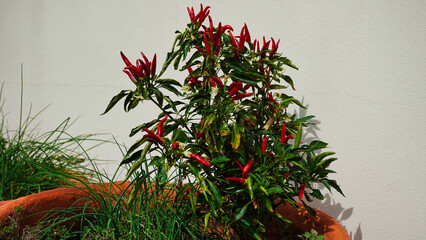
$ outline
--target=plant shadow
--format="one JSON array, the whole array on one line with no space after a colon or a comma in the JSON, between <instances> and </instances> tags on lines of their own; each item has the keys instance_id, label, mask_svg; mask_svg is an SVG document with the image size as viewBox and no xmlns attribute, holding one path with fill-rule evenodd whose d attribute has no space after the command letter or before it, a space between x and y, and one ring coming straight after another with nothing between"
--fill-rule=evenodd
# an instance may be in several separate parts
<instances>
[{"instance_id":1,"label":"plant shadow","mask_svg":"<svg viewBox=\"0 0 426 240\"><path fill-rule=\"evenodd\" d=\"M335 202L331 194L327 193L322 201L313 201L310 205L315 208L326 213L337 221L345 228L349 235L351 239L356 240L362 240L362 236L361 223L359 223L357 228L354 233L354 231L349 231L347 226L344 225L343 222L349 219L352 215L354 210L353 207L348 208L344 208L341 203ZM317 132L322 130L318 125L322 123L320 120L313 118L308 121L309 123L308 127L303 129L302 142L310 142L319 139ZM293 112L300 118L308 116L308 109L299 108L299 110L296 114L296 110ZM304 98L302 98L301 102L303 106L309 107L309 104L305 104ZM324 186L320 187L321 192L322 191L326 190Z\"/></svg>"}]
</instances>

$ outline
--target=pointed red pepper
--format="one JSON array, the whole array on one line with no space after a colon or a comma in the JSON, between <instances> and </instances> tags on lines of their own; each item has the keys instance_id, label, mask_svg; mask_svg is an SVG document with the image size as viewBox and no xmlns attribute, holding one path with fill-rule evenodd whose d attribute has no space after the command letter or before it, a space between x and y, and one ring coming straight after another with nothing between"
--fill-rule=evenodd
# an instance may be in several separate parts
<instances>
[{"instance_id":1,"label":"pointed red pepper","mask_svg":"<svg viewBox=\"0 0 426 240\"><path fill-rule=\"evenodd\" d=\"M305 188L305 184L303 182L300 187L299 196L298 195L300 202L302 200L304 193Z\"/></svg>"},{"instance_id":2,"label":"pointed red pepper","mask_svg":"<svg viewBox=\"0 0 426 240\"><path fill-rule=\"evenodd\" d=\"M289 139L293 139L295 137L291 134L287 136L286 135L286 128L285 124L283 124L281 132L281 144L286 143L287 143Z\"/></svg>"},{"instance_id":3,"label":"pointed red pepper","mask_svg":"<svg viewBox=\"0 0 426 240\"><path fill-rule=\"evenodd\" d=\"M238 160L235 160L236 163L240 169L241 173L243 171L243 167L239 162Z\"/></svg>"},{"instance_id":4,"label":"pointed red pepper","mask_svg":"<svg viewBox=\"0 0 426 240\"><path fill-rule=\"evenodd\" d=\"M121 50L120 53L120 54L122 58L126 65L127 66L131 66L132 65L130 61L128 59Z\"/></svg>"},{"instance_id":5,"label":"pointed red pepper","mask_svg":"<svg viewBox=\"0 0 426 240\"><path fill-rule=\"evenodd\" d=\"M230 97L234 100L239 100L250 96L254 93L241 93L236 95L232 97Z\"/></svg>"},{"instance_id":6,"label":"pointed red pepper","mask_svg":"<svg viewBox=\"0 0 426 240\"><path fill-rule=\"evenodd\" d=\"M156 55L155 53L152 61L151 70L151 76L154 77L156 70Z\"/></svg>"},{"instance_id":7,"label":"pointed red pepper","mask_svg":"<svg viewBox=\"0 0 426 240\"><path fill-rule=\"evenodd\" d=\"M204 32L203 37L204 42L206 49L206 51L207 55L211 55L211 51L210 46L205 33Z\"/></svg>"},{"instance_id":8,"label":"pointed red pepper","mask_svg":"<svg viewBox=\"0 0 426 240\"><path fill-rule=\"evenodd\" d=\"M192 153L190 156L191 158L195 160L201 164L205 166L210 167L213 165L211 164L203 158L200 156L196 154Z\"/></svg>"},{"instance_id":9,"label":"pointed red pepper","mask_svg":"<svg viewBox=\"0 0 426 240\"><path fill-rule=\"evenodd\" d=\"M212 77L212 78L216 84L219 88L223 88L224 84L223 86L223 82L217 77L216 76Z\"/></svg>"},{"instance_id":10,"label":"pointed red pepper","mask_svg":"<svg viewBox=\"0 0 426 240\"><path fill-rule=\"evenodd\" d=\"M272 49L270 53L268 58L271 60L276 52L277 51L280 40L279 39L276 43L275 40L272 38L271 37L272 41Z\"/></svg>"},{"instance_id":11,"label":"pointed red pepper","mask_svg":"<svg viewBox=\"0 0 426 240\"><path fill-rule=\"evenodd\" d=\"M235 95L240 88L238 83L236 82L232 82L234 83L231 83L228 90L229 90L229 95L231 96Z\"/></svg>"},{"instance_id":12,"label":"pointed red pepper","mask_svg":"<svg viewBox=\"0 0 426 240\"><path fill-rule=\"evenodd\" d=\"M212 87L216 87L216 85L213 79L210 77L209 79L211 86Z\"/></svg>"},{"instance_id":13,"label":"pointed red pepper","mask_svg":"<svg viewBox=\"0 0 426 240\"><path fill-rule=\"evenodd\" d=\"M262 152L265 153L266 153L266 149L267 137L265 136L262 141L262 146L261 144Z\"/></svg>"},{"instance_id":14,"label":"pointed red pepper","mask_svg":"<svg viewBox=\"0 0 426 240\"><path fill-rule=\"evenodd\" d=\"M156 142L162 145L166 144L165 143L163 137L161 137L158 135L154 133L150 130L146 128L144 128L142 129L148 133L142 137L144 138L148 138L148 140L152 142Z\"/></svg>"},{"instance_id":15,"label":"pointed red pepper","mask_svg":"<svg viewBox=\"0 0 426 240\"><path fill-rule=\"evenodd\" d=\"M248 177L248 172L253 163L253 161L249 161L244 167L242 173L242 178L245 179Z\"/></svg>"},{"instance_id":16,"label":"pointed red pepper","mask_svg":"<svg viewBox=\"0 0 426 240\"><path fill-rule=\"evenodd\" d=\"M163 125L166 120L167 120L168 115L167 115L161 120L160 120L157 131L157 135L161 137L163 137Z\"/></svg>"}]
</instances>

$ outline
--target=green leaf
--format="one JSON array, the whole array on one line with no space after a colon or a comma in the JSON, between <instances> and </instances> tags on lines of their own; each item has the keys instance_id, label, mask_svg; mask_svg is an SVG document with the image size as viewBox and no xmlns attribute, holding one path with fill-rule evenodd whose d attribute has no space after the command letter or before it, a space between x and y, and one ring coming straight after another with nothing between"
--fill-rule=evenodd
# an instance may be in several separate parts
<instances>
[{"instance_id":1,"label":"green leaf","mask_svg":"<svg viewBox=\"0 0 426 240\"><path fill-rule=\"evenodd\" d=\"M100 115L104 115L105 114L115 106L116 104L117 103L124 97L128 95L131 91L129 90L122 90L122 91L112 98L105 111Z\"/></svg>"},{"instance_id":2,"label":"green leaf","mask_svg":"<svg viewBox=\"0 0 426 240\"><path fill-rule=\"evenodd\" d=\"M290 76L286 75L281 76L283 77L284 81L286 81L294 90L294 85L293 81Z\"/></svg>"},{"instance_id":3,"label":"green leaf","mask_svg":"<svg viewBox=\"0 0 426 240\"><path fill-rule=\"evenodd\" d=\"M273 209L272 204L270 200L267 196L263 195L262 196L262 200L264 204L264 205L269 212L273 212Z\"/></svg>"},{"instance_id":4,"label":"green leaf","mask_svg":"<svg viewBox=\"0 0 426 240\"><path fill-rule=\"evenodd\" d=\"M174 79L158 79L156 82L162 85L175 85L181 87L183 86L176 80Z\"/></svg>"},{"instance_id":5,"label":"green leaf","mask_svg":"<svg viewBox=\"0 0 426 240\"><path fill-rule=\"evenodd\" d=\"M305 201L302 200L302 202L305 208L312 216L316 216L316 211L311 207L306 204Z\"/></svg>"},{"instance_id":6,"label":"green leaf","mask_svg":"<svg viewBox=\"0 0 426 240\"><path fill-rule=\"evenodd\" d=\"M191 185L190 186L190 187L189 191L191 207L194 214L196 214L197 208L197 197L195 188Z\"/></svg>"},{"instance_id":7,"label":"green leaf","mask_svg":"<svg viewBox=\"0 0 426 240\"><path fill-rule=\"evenodd\" d=\"M280 214L279 213L274 211L273 213L272 213L274 217L275 217L284 224L286 225L291 224L293 223L289 220L290 219L285 218Z\"/></svg>"},{"instance_id":8,"label":"green leaf","mask_svg":"<svg viewBox=\"0 0 426 240\"><path fill-rule=\"evenodd\" d=\"M141 128L148 128L155 124L155 123L159 120L155 119L151 121L140 125L132 129L130 135L129 133L129 137L131 137L135 135L137 133L143 129Z\"/></svg>"},{"instance_id":9,"label":"green leaf","mask_svg":"<svg viewBox=\"0 0 426 240\"><path fill-rule=\"evenodd\" d=\"M246 181L249 192L250 198L252 201L254 198L254 196L252 184L252 180L251 176L249 177L248 177Z\"/></svg>"},{"instance_id":10,"label":"green leaf","mask_svg":"<svg viewBox=\"0 0 426 240\"><path fill-rule=\"evenodd\" d=\"M295 124L297 124L305 122L315 117L316 116L310 115L309 116L301 117L303 118L298 118L295 122Z\"/></svg>"},{"instance_id":11,"label":"green leaf","mask_svg":"<svg viewBox=\"0 0 426 240\"><path fill-rule=\"evenodd\" d=\"M241 138L241 132L240 134L239 129L237 125L238 124L234 124L233 126L233 130L232 135L231 144L235 151L238 147L239 147Z\"/></svg>"},{"instance_id":12,"label":"green leaf","mask_svg":"<svg viewBox=\"0 0 426 240\"><path fill-rule=\"evenodd\" d=\"M309 149L312 150L316 150L326 148L328 144L324 142L317 140L315 140L311 142L309 146Z\"/></svg>"},{"instance_id":13,"label":"green leaf","mask_svg":"<svg viewBox=\"0 0 426 240\"><path fill-rule=\"evenodd\" d=\"M284 190L280 187L276 186L278 187L272 187L267 189L268 194L275 194L284 192Z\"/></svg>"},{"instance_id":14,"label":"green leaf","mask_svg":"<svg viewBox=\"0 0 426 240\"><path fill-rule=\"evenodd\" d=\"M314 161L319 162L324 159L324 158L328 156L336 154L333 152L324 152L322 153L317 156L313 158Z\"/></svg>"},{"instance_id":15,"label":"green leaf","mask_svg":"<svg viewBox=\"0 0 426 240\"><path fill-rule=\"evenodd\" d=\"M203 233L205 233L209 225L209 219L211 214L210 212L208 213L204 216L204 228Z\"/></svg>"},{"instance_id":16,"label":"green leaf","mask_svg":"<svg viewBox=\"0 0 426 240\"><path fill-rule=\"evenodd\" d=\"M222 205L222 203L223 199L221 194L220 193L220 192L216 186L208 179L205 180L208 182L208 183L210 187L212 195L214 198L215 202L218 208L219 206L219 209Z\"/></svg>"},{"instance_id":17,"label":"green leaf","mask_svg":"<svg viewBox=\"0 0 426 240\"><path fill-rule=\"evenodd\" d=\"M336 180L330 180L328 179L326 180L328 184L336 190L343 196L345 196L340 188L337 183Z\"/></svg>"},{"instance_id":18,"label":"green leaf","mask_svg":"<svg viewBox=\"0 0 426 240\"><path fill-rule=\"evenodd\" d=\"M301 122L298 127L298 129L294 142L294 148L296 148L294 149L299 148L301 142L303 127L303 126Z\"/></svg>"},{"instance_id":19,"label":"green leaf","mask_svg":"<svg viewBox=\"0 0 426 240\"><path fill-rule=\"evenodd\" d=\"M141 153L143 152L142 148L141 150L134 152L131 156L124 158L122 162L121 161L120 166L124 164L127 164L137 159L140 159Z\"/></svg>"},{"instance_id":20,"label":"green leaf","mask_svg":"<svg viewBox=\"0 0 426 240\"><path fill-rule=\"evenodd\" d=\"M245 219L241 219L239 222L240 226L244 228L249 235L253 238L257 240L261 240L262 239L260 234L258 233L256 229L250 222Z\"/></svg>"},{"instance_id":21,"label":"green leaf","mask_svg":"<svg viewBox=\"0 0 426 240\"><path fill-rule=\"evenodd\" d=\"M223 124L221 126L219 130L220 134L222 137L227 136L229 135L230 131L229 127L227 122L223 122Z\"/></svg>"},{"instance_id":22,"label":"green leaf","mask_svg":"<svg viewBox=\"0 0 426 240\"><path fill-rule=\"evenodd\" d=\"M182 96L182 93L177 89L173 86L169 85L162 85L163 88L166 89L171 92L177 95L178 96Z\"/></svg>"},{"instance_id":23,"label":"green leaf","mask_svg":"<svg viewBox=\"0 0 426 240\"><path fill-rule=\"evenodd\" d=\"M221 163L222 162L226 162L230 161L230 159L226 157L222 156L218 157L217 157L210 161L211 164Z\"/></svg>"},{"instance_id":24,"label":"green leaf","mask_svg":"<svg viewBox=\"0 0 426 240\"><path fill-rule=\"evenodd\" d=\"M231 218L231 223L229 224L231 224L239 220L243 217L246 212L249 205L252 201L250 201L250 202L241 208L238 208L236 212L237 213L234 213L232 220Z\"/></svg>"}]
</instances>

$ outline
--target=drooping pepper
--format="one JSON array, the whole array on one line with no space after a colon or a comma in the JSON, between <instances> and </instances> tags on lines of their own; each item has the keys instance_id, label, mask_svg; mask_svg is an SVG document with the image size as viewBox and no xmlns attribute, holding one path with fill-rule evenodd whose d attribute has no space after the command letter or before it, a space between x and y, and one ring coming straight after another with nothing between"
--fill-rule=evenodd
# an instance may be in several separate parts
<instances>
[{"instance_id":1,"label":"drooping pepper","mask_svg":"<svg viewBox=\"0 0 426 240\"><path fill-rule=\"evenodd\" d=\"M223 88L224 84L223 86L223 82L217 77L215 76L211 78L213 79L213 80L219 88Z\"/></svg>"},{"instance_id":2,"label":"drooping pepper","mask_svg":"<svg viewBox=\"0 0 426 240\"><path fill-rule=\"evenodd\" d=\"M148 138L148 141L153 142L160 143L158 144L164 145L165 143L163 137L160 136L154 133L150 130L146 128L143 128L144 131L148 133L142 137L144 138Z\"/></svg>"},{"instance_id":3,"label":"drooping pepper","mask_svg":"<svg viewBox=\"0 0 426 240\"><path fill-rule=\"evenodd\" d=\"M248 172L253 163L253 161L249 161L244 167L242 173L242 178L245 179L248 177Z\"/></svg>"},{"instance_id":4,"label":"drooping pepper","mask_svg":"<svg viewBox=\"0 0 426 240\"><path fill-rule=\"evenodd\" d=\"M265 153L266 153L266 149L267 137L265 136L262 141L262 146L261 144L262 152Z\"/></svg>"},{"instance_id":5,"label":"drooping pepper","mask_svg":"<svg viewBox=\"0 0 426 240\"><path fill-rule=\"evenodd\" d=\"M298 195L300 202L302 200L304 193L305 188L305 184L303 182L300 187L299 196Z\"/></svg>"},{"instance_id":6,"label":"drooping pepper","mask_svg":"<svg viewBox=\"0 0 426 240\"><path fill-rule=\"evenodd\" d=\"M251 96L253 93L241 93L236 95L230 98L234 99L232 100L240 100L247 97Z\"/></svg>"},{"instance_id":7,"label":"drooping pepper","mask_svg":"<svg viewBox=\"0 0 426 240\"><path fill-rule=\"evenodd\" d=\"M205 166L210 167L213 165L211 164L202 157L196 154L192 153L190 156L190 158L191 158L195 160Z\"/></svg>"}]
</instances>

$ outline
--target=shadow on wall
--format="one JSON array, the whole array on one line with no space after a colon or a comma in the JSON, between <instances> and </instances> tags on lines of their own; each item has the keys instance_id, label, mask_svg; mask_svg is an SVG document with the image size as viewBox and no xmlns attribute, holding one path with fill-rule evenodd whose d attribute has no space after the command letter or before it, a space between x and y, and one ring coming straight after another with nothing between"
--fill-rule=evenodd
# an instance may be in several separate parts
<instances>
[{"instance_id":1,"label":"shadow on wall","mask_svg":"<svg viewBox=\"0 0 426 240\"><path fill-rule=\"evenodd\" d=\"M324 200L320 201L314 201L309 205L313 207L328 214L328 215L332 217L340 223L346 230L350 236L352 240L362 240L362 238L361 223L360 222L355 232L351 231L349 231L343 222L351 217L353 213L353 207L347 208L345 209L340 203L336 203L332 198L330 194L326 193L324 197Z\"/></svg>"},{"instance_id":2,"label":"shadow on wall","mask_svg":"<svg viewBox=\"0 0 426 240\"><path fill-rule=\"evenodd\" d=\"M356 232L349 231L347 227L342 223L351 217L353 213L353 207L347 208L346 209L339 203L337 203L333 200L331 194L327 193L322 201L315 201L308 205L326 213L332 217L340 223L345 229L353 240L362 240L361 222L358 226ZM303 131L302 142L309 142L319 139L317 132L322 130L318 126L321 122L314 118L307 122L311 123L308 127L304 128ZM297 114L299 118L308 116L307 109L300 108L299 112ZM308 107L309 105L304 103L304 97L301 102L304 106ZM322 192L327 191L324 186L320 189Z\"/></svg>"}]
</instances>

